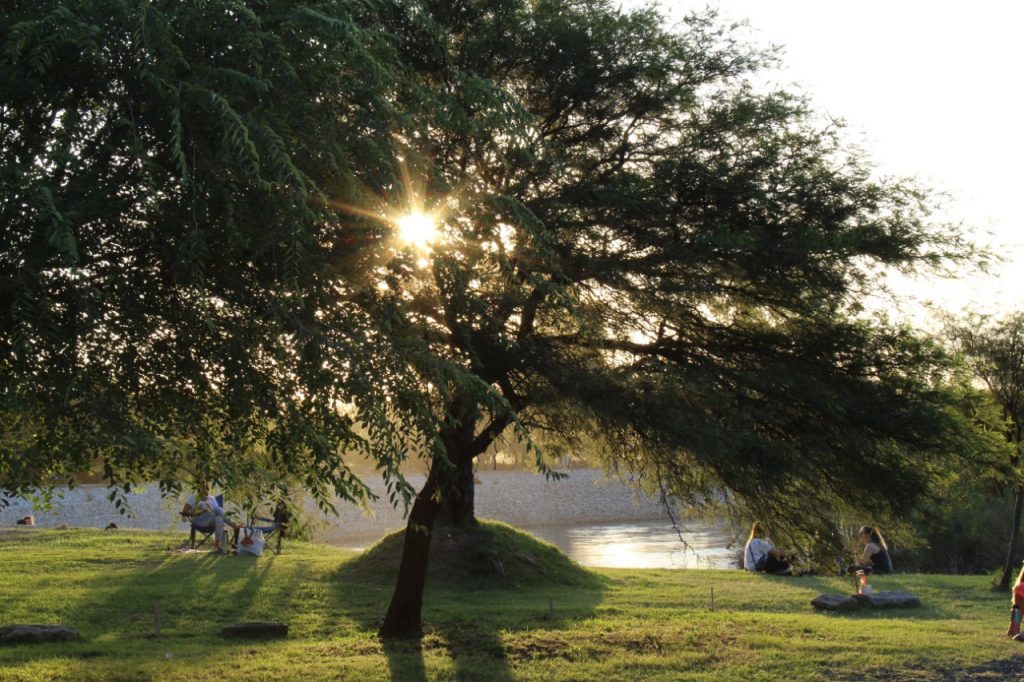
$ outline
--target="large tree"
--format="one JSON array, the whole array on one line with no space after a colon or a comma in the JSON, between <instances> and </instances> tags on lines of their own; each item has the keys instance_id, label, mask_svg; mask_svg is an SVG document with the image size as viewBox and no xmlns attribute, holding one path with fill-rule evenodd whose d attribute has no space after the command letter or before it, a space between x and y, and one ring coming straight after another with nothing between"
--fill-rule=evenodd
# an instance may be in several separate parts
<instances>
[{"instance_id":1,"label":"large tree","mask_svg":"<svg viewBox=\"0 0 1024 682\"><path fill-rule=\"evenodd\" d=\"M340 450L372 450L386 472L394 471L408 431L415 431L417 389L374 319L356 300L376 260L398 247L389 238L393 226L340 213L331 203L359 203L369 187L381 194L399 189L401 176L394 140L405 116L395 108L401 81L396 52L375 25L374 7L355 2L288 2L77 0L5 3L0 18L0 369L5 429L0 458L0 490L20 495L100 462L111 487L156 479L172 490L183 477L200 476L212 481L297 478L325 505L336 495L358 499L368 493L339 456Z\"/></svg>"},{"instance_id":2,"label":"large tree","mask_svg":"<svg viewBox=\"0 0 1024 682\"><path fill-rule=\"evenodd\" d=\"M0 486L16 494L102 458L112 485L155 476L171 487L184 473L256 475L261 467L296 476L320 499L366 494L345 466L344 450L360 448L378 460L396 493L406 492L396 466L408 452L426 457L431 470L411 509L397 587L381 631L386 635L418 632L431 533L438 518L455 525L473 523L471 461L504 432L595 438L611 464L628 467L678 501L727 504L740 512L812 526L837 499L881 514L912 504L932 451L955 445L958 423L931 375L941 356L909 332L861 314L860 301L887 267L910 270L970 255L957 233L929 224L927 196L909 183L875 181L868 165L796 95L754 90L745 79L771 64L772 56L743 45L709 13L669 30L655 11L620 12L607 0L376 0L297 3L77 0L10 4L0 28L0 224L6 232L0 255L0 361L4 392ZM429 249L392 240L401 206L431 213L442 228Z\"/></svg>"},{"instance_id":3,"label":"large tree","mask_svg":"<svg viewBox=\"0 0 1024 682\"><path fill-rule=\"evenodd\" d=\"M1024 503L1024 472L1022 468L1022 435L1024 431L1024 313L1017 312L1000 318L976 315L960 322L947 322L947 334L957 349L964 357L976 378L983 382L991 397L1000 408L1004 424L1004 437L1008 446L1010 479L1014 498L1007 552L998 587L1007 590L1018 568L1021 520Z\"/></svg>"},{"instance_id":4,"label":"large tree","mask_svg":"<svg viewBox=\"0 0 1024 682\"><path fill-rule=\"evenodd\" d=\"M431 357L443 358L481 381L456 383L425 373L438 413L447 417L427 481L411 511L397 587L381 633L398 634L417 631L431 529L438 520L472 524L472 462L507 426L572 439L579 434L601 434L609 464L628 468L675 500L704 505L722 501L738 512L809 528L826 518L838 499L868 514L896 514L914 504L933 454L955 447L962 425L950 411L934 374L942 353L907 330L863 313L860 302L888 268L913 269L967 257L970 250L954 231L929 224L927 195L908 182L874 180L870 166L796 95L754 90L746 78L771 62L771 56L739 44L711 15L691 17L679 31L669 30L655 11L621 12L605 0L488 1L397 6L389 24L401 32L403 55L439 103L414 141L429 195L446 218L428 270L410 271L397 288L380 291L406 322L418 325Z\"/></svg>"}]
</instances>

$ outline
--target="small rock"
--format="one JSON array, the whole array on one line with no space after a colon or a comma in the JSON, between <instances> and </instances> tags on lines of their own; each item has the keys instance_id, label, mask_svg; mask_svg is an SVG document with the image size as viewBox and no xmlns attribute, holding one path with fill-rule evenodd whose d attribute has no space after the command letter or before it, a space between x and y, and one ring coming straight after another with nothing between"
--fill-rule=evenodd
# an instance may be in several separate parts
<instances>
[{"instance_id":1,"label":"small rock","mask_svg":"<svg viewBox=\"0 0 1024 682\"><path fill-rule=\"evenodd\" d=\"M66 524L61 524L57 526L56 525L55 530L70 530L70 526Z\"/></svg>"},{"instance_id":2,"label":"small rock","mask_svg":"<svg viewBox=\"0 0 1024 682\"><path fill-rule=\"evenodd\" d=\"M11 625L0 628L0 644L10 644L39 643L65 641L75 641L79 639L79 633L77 629L64 625L35 625L25 624L23 625Z\"/></svg>"},{"instance_id":3,"label":"small rock","mask_svg":"<svg viewBox=\"0 0 1024 682\"><path fill-rule=\"evenodd\" d=\"M860 604L855 597L840 594L828 593L820 595L811 601L811 605L818 609L831 610L855 610L860 608Z\"/></svg>"},{"instance_id":4,"label":"small rock","mask_svg":"<svg viewBox=\"0 0 1024 682\"><path fill-rule=\"evenodd\" d=\"M33 516L29 515L24 517L17 520L15 525L35 526L35 520Z\"/></svg>"},{"instance_id":5,"label":"small rock","mask_svg":"<svg viewBox=\"0 0 1024 682\"><path fill-rule=\"evenodd\" d=\"M286 637L288 633L288 625L284 623L274 622L259 622L247 622L234 624L224 627L221 631L222 635L228 637Z\"/></svg>"},{"instance_id":6,"label":"small rock","mask_svg":"<svg viewBox=\"0 0 1024 682\"><path fill-rule=\"evenodd\" d=\"M112 522L106 526L104 530L115 530L119 527L114 523Z\"/></svg>"}]
</instances>

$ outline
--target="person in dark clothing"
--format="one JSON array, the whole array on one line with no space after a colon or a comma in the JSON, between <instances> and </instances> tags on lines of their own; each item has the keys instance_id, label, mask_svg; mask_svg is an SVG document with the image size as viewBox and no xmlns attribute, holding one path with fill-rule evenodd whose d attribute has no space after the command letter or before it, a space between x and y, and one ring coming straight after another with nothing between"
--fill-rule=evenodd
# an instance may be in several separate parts
<instances>
[{"instance_id":1,"label":"person in dark clothing","mask_svg":"<svg viewBox=\"0 0 1024 682\"><path fill-rule=\"evenodd\" d=\"M877 527L864 526L859 529L858 536L860 542L864 543L864 549L862 554L858 559L858 564L848 568L849 572L863 571L875 574L888 574L893 572L893 567L887 546Z\"/></svg>"}]
</instances>

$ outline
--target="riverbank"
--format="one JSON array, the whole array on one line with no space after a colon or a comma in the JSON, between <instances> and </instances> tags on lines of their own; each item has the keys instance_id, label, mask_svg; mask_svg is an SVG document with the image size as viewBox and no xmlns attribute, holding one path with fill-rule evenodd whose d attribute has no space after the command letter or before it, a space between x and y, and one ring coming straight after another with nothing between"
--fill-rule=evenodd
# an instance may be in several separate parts
<instances>
[{"instance_id":1,"label":"riverbank","mask_svg":"<svg viewBox=\"0 0 1024 682\"><path fill-rule=\"evenodd\" d=\"M298 680L420 681L431 680L674 680L856 680L931 681L1019 679L1024 673L1024 645L1005 639L1007 596L990 591L988 576L893 575L874 578L878 589L913 591L925 606L907 611L818 613L808 603L818 592L851 590L847 578L754 576L741 571L598 570L588 580L519 582L498 579L478 582L469 590L442 580L428 586L424 606L426 633L422 640L383 643L374 636L391 594L393 570L361 570L353 552L314 544L288 542L282 555L259 558L177 552L181 535L155 532L38 530L0 533L0 627L14 623L66 623L80 628L82 642L0 648L0 678L13 681L106 679L207 681ZM217 634L223 625L261 618L289 623L288 638L257 643L232 641ZM154 604L160 601L161 637L154 637Z\"/></svg>"},{"instance_id":2,"label":"riverbank","mask_svg":"<svg viewBox=\"0 0 1024 682\"><path fill-rule=\"evenodd\" d=\"M582 469L568 471L568 479L552 481L537 473L518 471L482 471L477 474L476 509L478 516L499 520L518 526L534 526L667 519L666 512L660 503L599 470ZM27 500L13 499L8 507L0 509L0 527L14 526L17 519L33 514L38 526L48 529L63 525L71 527L104 528L111 523L126 529L167 530L185 527L177 513L184 499L162 499L156 485L143 486L127 497L130 516L121 515L107 497L107 488L96 485L84 485L73 489L59 489L51 509L37 509ZM365 543L404 524L404 510L388 504L383 481L367 479L367 483L380 499L365 510L340 502L338 517L322 515L310 506L308 512L315 518L318 538L332 544ZM416 490L423 486L424 476L412 475L407 478Z\"/></svg>"}]
</instances>

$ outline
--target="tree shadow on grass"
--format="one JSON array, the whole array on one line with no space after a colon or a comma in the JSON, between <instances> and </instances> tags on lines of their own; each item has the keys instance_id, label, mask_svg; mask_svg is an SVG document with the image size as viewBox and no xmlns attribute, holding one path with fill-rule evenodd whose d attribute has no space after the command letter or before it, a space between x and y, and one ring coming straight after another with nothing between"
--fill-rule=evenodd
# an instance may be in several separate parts
<instances>
[{"instance_id":1,"label":"tree shadow on grass","mask_svg":"<svg viewBox=\"0 0 1024 682\"><path fill-rule=\"evenodd\" d=\"M514 679L512 668L516 658L538 659L565 656L560 636L554 635L555 645L544 642L545 637L580 619L592 617L607 585L607 580L580 567L554 547L504 524L485 522L467 531L438 533L433 540L423 608L424 632L423 637L387 640L382 643L392 681L427 681L434 667L451 665L456 679L508 682ZM333 578L332 601L363 629L375 631L380 626L394 587L401 553L402 533L391 534L356 558L342 565ZM508 636L528 639L534 634L538 642L520 641L514 648L505 643Z\"/></svg>"},{"instance_id":2,"label":"tree shadow on grass","mask_svg":"<svg viewBox=\"0 0 1024 682\"><path fill-rule=\"evenodd\" d=\"M153 646L145 643L155 639L156 606L159 601L161 645L201 636L205 643L216 648L236 646L231 641L218 637L221 626L271 611L266 602L269 592L288 591L296 581L287 581L271 590L267 585L276 556L255 557L222 555L211 552L183 553L149 542L150 559L142 561L114 551L114 542L125 540L112 533L76 555L68 563L54 567L54 574L60 577L63 593L40 582L38 590L66 595L62 601L53 607L46 616L75 627L82 633L81 642L25 648L19 655L26 661L56 657L89 658L105 655L115 656L125 648ZM33 576L25 576L25 594L31 600ZM96 652L98 642L105 640L102 654ZM146 538L135 536L135 541L146 542Z\"/></svg>"},{"instance_id":3,"label":"tree shadow on grass","mask_svg":"<svg viewBox=\"0 0 1024 682\"><path fill-rule=\"evenodd\" d=\"M293 590L303 579L301 565L281 573L278 557L223 556L211 553L178 553L165 534L119 531L98 535L94 532L52 531L38 534L15 547L4 548L15 561L7 562L0 600L3 604L2 624L42 622L74 625L81 632L81 641L0 647L0 679L39 679L48 675L71 679L114 679L138 681L160 679L181 669L183 660L196 661L188 665L222 667L238 650L238 641L219 636L221 625L275 615L277 604L287 603ZM155 639L155 601L160 601L161 638ZM169 666L154 668L152 661L166 658Z\"/></svg>"}]
</instances>

